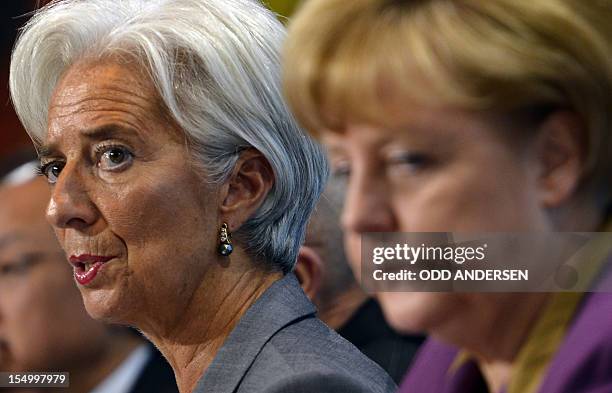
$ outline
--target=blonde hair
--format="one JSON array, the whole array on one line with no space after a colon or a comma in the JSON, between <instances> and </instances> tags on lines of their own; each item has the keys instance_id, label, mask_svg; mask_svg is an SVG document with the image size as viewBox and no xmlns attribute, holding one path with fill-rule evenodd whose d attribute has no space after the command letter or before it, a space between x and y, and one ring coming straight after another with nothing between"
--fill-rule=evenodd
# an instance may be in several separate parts
<instances>
[{"instance_id":1,"label":"blonde hair","mask_svg":"<svg viewBox=\"0 0 612 393\"><path fill-rule=\"evenodd\" d=\"M309 0L289 24L289 36L284 49L284 89L289 103L300 122L315 136L323 129L340 129L349 120L384 122L386 95L395 93L422 103L441 102L467 109L512 116L545 114L560 107L578 113L586 125L588 145L587 171L590 178L603 186L607 204L611 187L607 180L612 166L612 149L610 138L612 119L612 0Z\"/></svg>"}]
</instances>

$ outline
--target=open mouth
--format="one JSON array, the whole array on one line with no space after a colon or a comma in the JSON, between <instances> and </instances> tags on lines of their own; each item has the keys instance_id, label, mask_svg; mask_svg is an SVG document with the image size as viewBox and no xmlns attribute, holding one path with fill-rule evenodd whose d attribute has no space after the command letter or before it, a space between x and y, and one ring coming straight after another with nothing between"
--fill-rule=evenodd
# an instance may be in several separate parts
<instances>
[{"instance_id":1,"label":"open mouth","mask_svg":"<svg viewBox=\"0 0 612 393\"><path fill-rule=\"evenodd\" d=\"M93 281L104 264L116 257L112 256L97 256L86 254L76 256L71 256L69 259L74 268L74 276L77 282L82 285L86 285Z\"/></svg>"},{"instance_id":2,"label":"open mouth","mask_svg":"<svg viewBox=\"0 0 612 393\"><path fill-rule=\"evenodd\" d=\"M74 265L75 267L75 271L76 269L79 273L83 273L89 271L93 268L95 264L101 264L104 262L88 262L86 263L78 262Z\"/></svg>"},{"instance_id":3,"label":"open mouth","mask_svg":"<svg viewBox=\"0 0 612 393\"><path fill-rule=\"evenodd\" d=\"M97 275L99 271L103 264L102 262L96 262L94 263L78 263L75 267L74 271L74 275L77 281L82 285L86 285L92 281Z\"/></svg>"}]
</instances>

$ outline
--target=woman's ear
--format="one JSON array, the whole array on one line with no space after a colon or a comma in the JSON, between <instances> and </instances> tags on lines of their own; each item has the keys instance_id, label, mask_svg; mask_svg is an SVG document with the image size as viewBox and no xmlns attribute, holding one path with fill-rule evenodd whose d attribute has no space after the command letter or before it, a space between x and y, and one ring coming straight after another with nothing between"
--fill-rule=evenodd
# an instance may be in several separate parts
<instances>
[{"instance_id":1,"label":"woman's ear","mask_svg":"<svg viewBox=\"0 0 612 393\"><path fill-rule=\"evenodd\" d=\"M308 246L301 246L298 253L297 262L294 271L302 288L311 301L317 306L318 294L321 286L323 273L323 263L318 253L312 248Z\"/></svg>"},{"instance_id":2,"label":"woman's ear","mask_svg":"<svg viewBox=\"0 0 612 393\"><path fill-rule=\"evenodd\" d=\"M588 141L587 138L586 127L577 114L569 111L557 111L550 115L540 126L536 142L536 152L539 170L537 181L541 203L548 208L557 207L568 201L572 197L578 186L584 172Z\"/></svg>"},{"instance_id":3,"label":"woman's ear","mask_svg":"<svg viewBox=\"0 0 612 393\"><path fill-rule=\"evenodd\" d=\"M227 222L231 230L234 230L242 225L248 218L252 216L261 205L268 194L274 183L274 173L267 159L258 151L254 149L248 149L243 152L238 159L232 172L224 186L221 190L221 203L220 207L222 220Z\"/></svg>"}]
</instances>

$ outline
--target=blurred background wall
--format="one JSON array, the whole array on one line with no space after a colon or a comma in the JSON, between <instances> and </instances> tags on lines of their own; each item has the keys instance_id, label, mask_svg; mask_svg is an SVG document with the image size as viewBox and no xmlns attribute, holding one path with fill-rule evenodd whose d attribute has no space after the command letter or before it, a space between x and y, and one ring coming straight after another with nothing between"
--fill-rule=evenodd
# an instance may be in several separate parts
<instances>
[{"instance_id":1,"label":"blurred background wall","mask_svg":"<svg viewBox=\"0 0 612 393\"><path fill-rule=\"evenodd\" d=\"M35 9L37 1L32 0L9 0L0 2L0 159L5 157L11 153L18 150L22 147L27 147L29 143L29 139L20 124L18 119L13 110L9 97L8 81L10 57L11 50L19 27L27 21L27 13Z\"/></svg>"},{"instance_id":2,"label":"blurred background wall","mask_svg":"<svg viewBox=\"0 0 612 393\"><path fill-rule=\"evenodd\" d=\"M271 9L278 14L286 18L290 17L293 12L294 12L301 2L306 0L264 0L264 4L265 4ZM287 20L283 20L284 22Z\"/></svg>"}]
</instances>

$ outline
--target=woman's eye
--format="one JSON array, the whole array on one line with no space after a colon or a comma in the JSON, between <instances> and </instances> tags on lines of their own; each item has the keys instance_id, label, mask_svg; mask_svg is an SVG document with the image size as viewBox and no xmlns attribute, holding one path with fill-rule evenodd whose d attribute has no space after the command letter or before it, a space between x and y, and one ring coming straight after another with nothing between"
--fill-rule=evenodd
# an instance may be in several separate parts
<instances>
[{"instance_id":1,"label":"woman's eye","mask_svg":"<svg viewBox=\"0 0 612 393\"><path fill-rule=\"evenodd\" d=\"M22 275L28 272L28 270L39 260L39 256L34 255L32 256L27 256L19 259L13 262L8 263L0 265L0 276L15 275Z\"/></svg>"},{"instance_id":2,"label":"woman's eye","mask_svg":"<svg viewBox=\"0 0 612 393\"><path fill-rule=\"evenodd\" d=\"M407 169L414 172L420 170L424 169L432 163L432 159L428 155L421 153L414 153L405 152L391 155L387 161L390 166L398 168Z\"/></svg>"},{"instance_id":3,"label":"woman's eye","mask_svg":"<svg viewBox=\"0 0 612 393\"><path fill-rule=\"evenodd\" d=\"M39 170L39 174L40 174L46 177L49 183L54 184L56 183L61 172L65 164L57 161L53 161L42 165Z\"/></svg>"},{"instance_id":4,"label":"woman's eye","mask_svg":"<svg viewBox=\"0 0 612 393\"><path fill-rule=\"evenodd\" d=\"M344 178L349 176L350 174L350 164L346 161L342 161L333 163L333 161L331 167L331 175L335 178Z\"/></svg>"},{"instance_id":5,"label":"woman's eye","mask_svg":"<svg viewBox=\"0 0 612 393\"><path fill-rule=\"evenodd\" d=\"M132 163L133 157L132 153L124 147L111 147L102 151L102 153L100 156L98 164L99 168L103 170L114 171L124 169L128 167Z\"/></svg>"}]
</instances>

